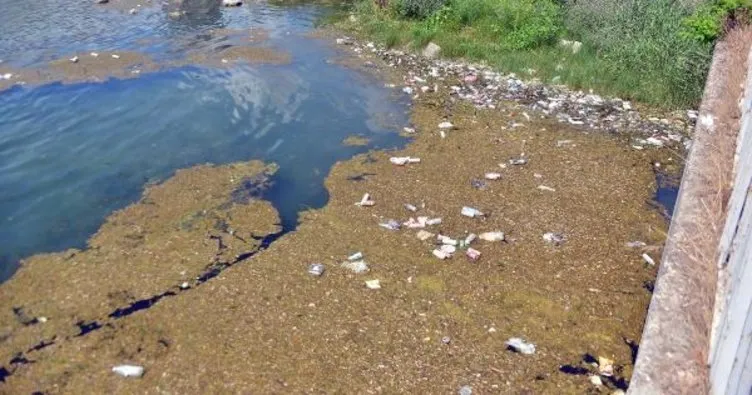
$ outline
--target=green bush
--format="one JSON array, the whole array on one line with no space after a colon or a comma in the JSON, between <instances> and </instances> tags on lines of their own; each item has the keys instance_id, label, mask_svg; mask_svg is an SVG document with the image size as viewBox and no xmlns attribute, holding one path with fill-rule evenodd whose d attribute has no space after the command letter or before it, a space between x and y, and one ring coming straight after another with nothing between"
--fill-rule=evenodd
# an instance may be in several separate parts
<instances>
[{"instance_id":1,"label":"green bush","mask_svg":"<svg viewBox=\"0 0 752 395\"><path fill-rule=\"evenodd\" d=\"M398 9L400 14L405 17L419 19L425 19L440 9L446 4L446 0L402 0L399 2Z\"/></svg>"},{"instance_id":2,"label":"green bush","mask_svg":"<svg viewBox=\"0 0 752 395\"><path fill-rule=\"evenodd\" d=\"M683 29L681 33L684 37L690 39L708 43L712 42L719 38L723 32L724 24L728 18L739 19L745 19L741 23L751 23L750 17L752 9L752 0L714 0L699 7L695 13L683 20Z\"/></svg>"}]
</instances>

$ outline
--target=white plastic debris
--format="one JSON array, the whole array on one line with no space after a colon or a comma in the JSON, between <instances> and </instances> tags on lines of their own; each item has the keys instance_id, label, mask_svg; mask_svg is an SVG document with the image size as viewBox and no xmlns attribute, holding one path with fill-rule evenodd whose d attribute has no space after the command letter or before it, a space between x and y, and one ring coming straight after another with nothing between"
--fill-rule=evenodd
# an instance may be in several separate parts
<instances>
[{"instance_id":1,"label":"white plastic debris","mask_svg":"<svg viewBox=\"0 0 752 395\"><path fill-rule=\"evenodd\" d=\"M650 257L647 253L643 253L642 256L643 260L648 264L652 266L656 265L655 264L655 262L652 257Z\"/></svg>"},{"instance_id":2,"label":"white plastic debris","mask_svg":"<svg viewBox=\"0 0 752 395\"><path fill-rule=\"evenodd\" d=\"M522 158L511 159L509 160L509 164L518 166L527 164L528 162L529 161L525 158L521 157Z\"/></svg>"},{"instance_id":3,"label":"white plastic debris","mask_svg":"<svg viewBox=\"0 0 752 395\"><path fill-rule=\"evenodd\" d=\"M603 385L603 383L599 375L590 375L589 380L592 384L598 387Z\"/></svg>"},{"instance_id":4,"label":"white plastic debris","mask_svg":"<svg viewBox=\"0 0 752 395\"><path fill-rule=\"evenodd\" d=\"M443 122L442 122L438 125L439 129L452 129L454 126L451 122L445 121Z\"/></svg>"},{"instance_id":5,"label":"white plastic debris","mask_svg":"<svg viewBox=\"0 0 752 395\"><path fill-rule=\"evenodd\" d=\"M369 271L369 268L366 262L361 260L356 261L346 261L341 264L341 268L342 267L351 271L354 273L359 274L364 273Z\"/></svg>"},{"instance_id":6,"label":"white plastic debris","mask_svg":"<svg viewBox=\"0 0 752 395\"><path fill-rule=\"evenodd\" d=\"M466 256L472 260L477 260L480 258L481 254L480 252L472 248L468 248L466 251Z\"/></svg>"},{"instance_id":7,"label":"white plastic debris","mask_svg":"<svg viewBox=\"0 0 752 395\"><path fill-rule=\"evenodd\" d=\"M316 277L323 275L325 268L323 264L317 263L315 263L310 265L308 269L308 273L313 276L318 276Z\"/></svg>"},{"instance_id":8,"label":"white plastic debris","mask_svg":"<svg viewBox=\"0 0 752 395\"><path fill-rule=\"evenodd\" d=\"M380 281L377 279L373 279L375 280L369 280L365 281L367 288L372 289L381 289Z\"/></svg>"},{"instance_id":9,"label":"white plastic debris","mask_svg":"<svg viewBox=\"0 0 752 395\"><path fill-rule=\"evenodd\" d=\"M94 57L98 57L100 55L96 52L92 52L91 51L90 56Z\"/></svg>"},{"instance_id":10,"label":"white plastic debris","mask_svg":"<svg viewBox=\"0 0 752 395\"><path fill-rule=\"evenodd\" d=\"M451 338L448 336L444 336L441 340L443 344L448 345L451 343Z\"/></svg>"},{"instance_id":11,"label":"white plastic debris","mask_svg":"<svg viewBox=\"0 0 752 395\"><path fill-rule=\"evenodd\" d=\"M421 218L425 218L426 217L421 217L417 220L414 218L410 217L407 221L402 224L404 226L411 229L422 228L426 226L425 220L421 221Z\"/></svg>"},{"instance_id":12,"label":"white plastic debris","mask_svg":"<svg viewBox=\"0 0 752 395\"><path fill-rule=\"evenodd\" d=\"M507 346L515 351L523 354L530 355L535 353L535 345L531 343L527 343L527 342L520 338L509 338L505 343Z\"/></svg>"},{"instance_id":13,"label":"white plastic debris","mask_svg":"<svg viewBox=\"0 0 752 395\"><path fill-rule=\"evenodd\" d=\"M448 255L444 252L438 249L434 249L432 252L433 255L439 259L443 260L449 258L449 255Z\"/></svg>"},{"instance_id":14,"label":"white plastic debris","mask_svg":"<svg viewBox=\"0 0 752 395\"><path fill-rule=\"evenodd\" d=\"M550 232L543 234L543 240L551 244L558 245L556 246L561 245L565 240L566 242L566 238L563 234L551 232Z\"/></svg>"},{"instance_id":15,"label":"white plastic debris","mask_svg":"<svg viewBox=\"0 0 752 395\"><path fill-rule=\"evenodd\" d=\"M600 375L604 376L609 377L613 376L614 372L614 361L608 358L603 357L599 356L598 359L598 370Z\"/></svg>"},{"instance_id":16,"label":"white plastic debris","mask_svg":"<svg viewBox=\"0 0 752 395\"><path fill-rule=\"evenodd\" d=\"M379 226L383 227L383 228L395 231L400 229L400 223L395 220L391 219L387 221L380 223Z\"/></svg>"},{"instance_id":17,"label":"white plastic debris","mask_svg":"<svg viewBox=\"0 0 752 395\"><path fill-rule=\"evenodd\" d=\"M460 388L458 392L459 395L472 395L473 391L472 392L472 387L465 385Z\"/></svg>"},{"instance_id":18,"label":"white plastic debris","mask_svg":"<svg viewBox=\"0 0 752 395\"><path fill-rule=\"evenodd\" d=\"M179 285L180 290L181 289L184 290L189 288L190 286L191 285L187 282L184 282Z\"/></svg>"},{"instance_id":19,"label":"white plastic debris","mask_svg":"<svg viewBox=\"0 0 752 395\"><path fill-rule=\"evenodd\" d=\"M401 90L406 94L410 95L414 92L413 88L409 87L405 87Z\"/></svg>"},{"instance_id":20,"label":"white plastic debris","mask_svg":"<svg viewBox=\"0 0 752 395\"><path fill-rule=\"evenodd\" d=\"M705 114L700 117L700 123L704 126L708 128L712 127L714 123L713 116L709 114Z\"/></svg>"},{"instance_id":21,"label":"white plastic debris","mask_svg":"<svg viewBox=\"0 0 752 395\"><path fill-rule=\"evenodd\" d=\"M641 241L633 241L631 242L627 242L625 245L629 248L641 248L646 246L647 245L645 242Z\"/></svg>"},{"instance_id":22,"label":"white plastic debris","mask_svg":"<svg viewBox=\"0 0 752 395\"><path fill-rule=\"evenodd\" d=\"M369 206L374 206L376 202L372 200L370 195L369 193L365 193L361 199L360 202L355 203L356 206L362 206L360 207Z\"/></svg>"},{"instance_id":23,"label":"white plastic debris","mask_svg":"<svg viewBox=\"0 0 752 395\"><path fill-rule=\"evenodd\" d=\"M478 237L476 234L472 233L471 232L464 240L464 245L467 246L469 245L477 239Z\"/></svg>"},{"instance_id":24,"label":"white plastic debris","mask_svg":"<svg viewBox=\"0 0 752 395\"><path fill-rule=\"evenodd\" d=\"M415 212L417 211L417 207L411 204L407 203L405 204L404 205L405 209L409 210L407 211Z\"/></svg>"},{"instance_id":25,"label":"white plastic debris","mask_svg":"<svg viewBox=\"0 0 752 395\"><path fill-rule=\"evenodd\" d=\"M348 260L352 262L353 262L364 259L363 258L363 256L362 252L357 252L353 254L349 256L348 255Z\"/></svg>"},{"instance_id":26,"label":"white plastic debris","mask_svg":"<svg viewBox=\"0 0 752 395\"><path fill-rule=\"evenodd\" d=\"M573 144L573 140L558 140L557 143L557 147L560 147L558 148L569 146Z\"/></svg>"},{"instance_id":27,"label":"white plastic debris","mask_svg":"<svg viewBox=\"0 0 752 395\"><path fill-rule=\"evenodd\" d=\"M661 140L655 137L650 137L645 140L648 144L658 147L662 147L664 144L665 143Z\"/></svg>"},{"instance_id":28,"label":"white plastic debris","mask_svg":"<svg viewBox=\"0 0 752 395\"><path fill-rule=\"evenodd\" d=\"M505 236L503 232L499 231L494 231L492 232L485 232L480 234L479 237L482 240L492 242L504 241L505 240Z\"/></svg>"},{"instance_id":29,"label":"white plastic debris","mask_svg":"<svg viewBox=\"0 0 752 395\"><path fill-rule=\"evenodd\" d=\"M38 322L42 323L46 323L48 320L48 318L43 316L39 316L41 317L37 317Z\"/></svg>"},{"instance_id":30,"label":"white plastic debris","mask_svg":"<svg viewBox=\"0 0 752 395\"><path fill-rule=\"evenodd\" d=\"M445 245L457 246L459 243L458 241L447 236L446 236L439 234L437 238L439 242Z\"/></svg>"},{"instance_id":31,"label":"white plastic debris","mask_svg":"<svg viewBox=\"0 0 752 395\"><path fill-rule=\"evenodd\" d=\"M433 237L434 234L430 232L424 230L420 230L416 235L417 238L423 241L427 240L432 237Z\"/></svg>"},{"instance_id":32,"label":"white plastic debris","mask_svg":"<svg viewBox=\"0 0 752 395\"><path fill-rule=\"evenodd\" d=\"M484 177L489 180L496 180L500 179L502 175L500 173L492 172L488 172L490 173L485 173Z\"/></svg>"},{"instance_id":33,"label":"white plastic debris","mask_svg":"<svg viewBox=\"0 0 752 395\"><path fill-rule=\"evenodd\" d=\"M134 365L119 365L112 368L112 371L117 374L124 377L142 377L144 372L144 368L140 366Z\"/></svg>"},{"instance_id":34,"label":"white plastic debris","mask_svg":"<svg viewBox=\"0 0 752 395\"><path fill-rule=\"evenodd\" d=\"M450 256L454 254L455 253L457 249L456 247L452 245L445 244L441 246L440 245L439 250Z\"/></svg>"},{"instance_id":35,"label":"white plastic debris","mask_svg":"<svg viewBox=\"0 0 752 395\"><path fill-rule=\"evenodd\" d=\"M413 134L417 131L413 128L408 127L404 127L403 130L406 133L411 134Z\"/></svg>"},{"instance_id":36,"label":"white plastic debris","mask_svg":"<svg viewBox=\"0 0 752 395\"><path fill-rule=\"evenodd\" d=\"M137 9L133 8L129 10L129 13L132 15L134 15L138 12Z\"/></svg>"},{"instance_id":37,"label":"white plastic debris","mask_svg":"<svg viewBox=\"0 0 752 395\"><path fill-rule=\"evenodd\" d=\"M72 63L77 63L79 59L78 56L75 56L69 59Z\"/></svg>"},{"instance_id":38,"label":"white plastic debris","mask_svg":"<svg viewBox=\"0 0 752 395\"><path fill-rule=\"evenodd\" d=\"M540 185L536 188L543 191L554 192L557 190L555 188L549 187L545 185Z\"/></svg>"},{"instance_id":39,"label":"white plastic debris","mask_svg":"<svg viewBox=\"0 0 752 395\"><path fill-rule=\"evenodd\" d=\"M0 75L1 78L5 80L10 80L12 78L13 74L11 73L7 73Z\"/></svg>"},{"instance_id":40,"label":"white plastic debris","mask_svg":"<svg viewBox=\"0 0 752 395\"><path fill-rule=\"evenodd\" d=\"M406 157L391 157L390 160L391 163L399 166L403 166L407 164L420 163L420 158Z\"/></svg>"},{"instance_id":41,"label":"white plastic debris","mask_svg":"<svg viewBox=\"0 0 752 395\"><path fill-rule=\"evenodd\" d=\"M120 57L120 56L116 54L112 54L111 57L115 59L119 59Z\"/></svg>"},{"instance_id":42,"label":"white plastic debris","mask_svg":"<svg viewBox=\"0 0 752 395\"><path fill-rule=\"evenodd\" d=\"M438 217L439 218L435 218L429 219L426 221L426 225L429 226L437 225L442 223L442 218Z\"/></svg>"},{"instance_id":43,"label":"white plastic debris","mask_svg":"<svg viewBox=\"0 0 752 395\"><path fill-rule=\"evenodd\" d=\"M484 213L476 209L471 207L466 206L461 209L461 215L472 218L477 217L483 217Z\"/></svg>"}]
</instances>

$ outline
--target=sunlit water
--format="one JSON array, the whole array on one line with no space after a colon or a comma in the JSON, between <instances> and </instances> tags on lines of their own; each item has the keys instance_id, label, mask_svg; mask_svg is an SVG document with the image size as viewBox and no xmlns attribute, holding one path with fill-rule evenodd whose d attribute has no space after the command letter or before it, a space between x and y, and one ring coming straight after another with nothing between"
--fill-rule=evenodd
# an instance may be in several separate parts
<instances>
[{"instance_id":1,"label":"sunlit water","mask_svg":"<svg viewBox=\"0 0 752 395\"><path fill-rule=\"evenodd\" d=\"M162 60L181 56L184 51L209 39L207 29L263 27L271 36L264 44L292 54L290 65L248 65L227 70L195 66L168 69L125 80L111 79L104 83L54 84L31 88L17 87L0 93L0 282L12 275L20 258L34 254L82 246L112 211L138 200L145 184L169 177L177 169L208 162L221 163L254 159L277 162L280 166L270 198L280 212L287 230L294 226L299 209L323 206L328 198L322 182L333 163L374 147L391 148L405 143L396 133L407 120L405 104L379 82L327 61L337 54L328 44L305 36L326 9L318 5L278 6L260 2L233 9L199 6L199 11L174 21L167 17L167 5L143 9L136 15L96 6L87 1L65 0L26 2L0 0L0 59L17 67L35 67L61 55L88 50L135 50ZM352 133L367 136L373 141L367 147L346 147L340 142Z\"/></svg>"}]
</instances>

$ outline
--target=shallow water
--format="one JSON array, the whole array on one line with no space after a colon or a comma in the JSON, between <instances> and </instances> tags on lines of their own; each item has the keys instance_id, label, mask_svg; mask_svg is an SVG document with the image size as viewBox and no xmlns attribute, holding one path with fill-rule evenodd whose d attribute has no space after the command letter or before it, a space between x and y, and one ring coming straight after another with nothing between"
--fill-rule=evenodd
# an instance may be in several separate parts
<instances>
[{"instance_id":1,"label":"shallow water","mask_svg":"<svg viewBox=\"0 0 752 395\"><path fill-rule=\"evenodd\" d=\"M3 1L0 17L0 59L16 67L35 67L57 57L88 50L137 50L160 60L183 56L184 52L210 41L209 28L264 28L270 35L263 44L292 54L290 65L247 65L226 69L192 66L166 69L125 80L111 79L103 83L51 84L33 88L17 87L0 92L0 281L7 279L17 267L18 260L32 254L85 246L86 239L95 232L109 213L137 200L145 184L167 178L177 169L208 162L223 163L254 159L276 162L280 166L273 189L267 194L280 212L285 229L294 227L299 209L324 205L328 198L322 182L333 163L372 148L391 148L405 144L396 132L408 121L403 100L377 81L327 61L337 54L326 42L305 37L326 8L314 5L279 6L266 3L247 4L239 8L227 9L197 4L178 22L167 17L169 5L142 7L137 15L76 0L23 3ZM340 142L353 133L372 139L367 147L347 147Z\"/></svg>"}]
</instances>

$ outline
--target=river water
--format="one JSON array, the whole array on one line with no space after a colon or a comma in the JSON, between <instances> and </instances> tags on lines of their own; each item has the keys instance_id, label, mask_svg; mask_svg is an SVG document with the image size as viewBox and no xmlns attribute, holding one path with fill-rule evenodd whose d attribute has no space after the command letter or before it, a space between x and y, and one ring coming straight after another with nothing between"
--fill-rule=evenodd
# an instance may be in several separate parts
<instances>
[{"instance_id":1,"label":"river water","mask_svg":"<svg viewBox=\"0 0 752 395\"><path fill-rule=\"evenodd\" d=\"M53 59L84 51L134 50L164 63L203 43L219 44L211 29L255 29L267 35L262 45L291 54L291 63L279 65L244 64L229 68L186 65L165 68L129 79L109 79L104 82L50 83L39 86L18 86L0 92L0 282L10 277L24 256L82 246L111 212L138 200L145 184L164 180L177 169L208 162L219 164L254 159L276 162L280 167L270 196L287 230L294 228L299 209L324 206L328 197L322 183L333 163L373 148L394 148L406 143L397 133L407 121L405 99L384 87L383 83L331 62L337 49L308 35L317 20L331 10L324 6L308 4L282 5L260 2L227 9L206 3L183 2L182 9L187 10L178 20L169 17L168 4L143 5L134 16L127 12L128 5L95 5L88 1L66 0L23 2L0 0L0 57L5 65L27 68L41 67ZM370 139L368 146L344 146L341 141L349 135L361 135Z\"/></svg>"}]
</instances>

